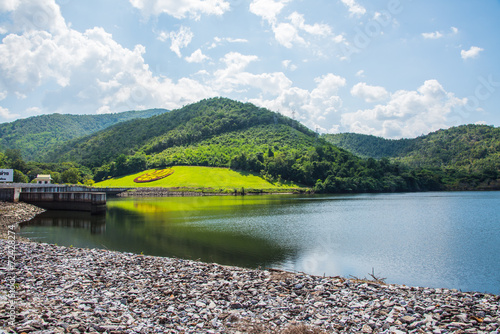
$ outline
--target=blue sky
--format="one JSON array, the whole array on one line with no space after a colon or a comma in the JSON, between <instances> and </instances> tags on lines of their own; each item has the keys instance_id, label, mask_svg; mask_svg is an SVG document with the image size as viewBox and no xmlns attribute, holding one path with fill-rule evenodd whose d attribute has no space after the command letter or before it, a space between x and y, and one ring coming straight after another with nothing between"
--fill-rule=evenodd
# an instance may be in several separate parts
<instances>
[{"instance_id":1,"label":"blue sky","mask_svg":"<svg viewBox=\"0 0 500 334\"><path fill-rule=\"evenodd\" d=\"M62 113L94 114L153 108L175 109L204 98L222 96L259 105L295 118L310 128L324 133L355 132L393 138L414 137L442 128L471 123L500 125L500 81L500 1L356 0L100 0L2 0L0 8L0 122L55 112Z\"/></svg>"}]
</instances>

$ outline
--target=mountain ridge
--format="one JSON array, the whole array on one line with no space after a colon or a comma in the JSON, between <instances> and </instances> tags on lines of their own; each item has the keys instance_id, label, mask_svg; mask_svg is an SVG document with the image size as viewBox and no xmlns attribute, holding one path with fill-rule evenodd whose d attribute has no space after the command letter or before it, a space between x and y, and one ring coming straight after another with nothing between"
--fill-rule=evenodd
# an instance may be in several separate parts
<instances>
[{"instance_id":1,"label":"mountain ridge","mask_svg":"<svg viewBox=\"0 0 500 334\"><path fill-rule=\"evenodd\" d=\"M166 113L162 113L143 119L133 119L121 122L82 137L74 138L52 146L44 156L44 164L29 163L31 169L23 168L23 163L16 152L8 152L3 156L5 166L14 162L20 171L31 177L39 170L49 173L55 167L62 176L68 166L73 166L71 180L93 180L97 182L150 169L184 165L190 166L227 167L232 169L256 173L271 182L291 181L311 187L318 192L365 192L476 189L495 187L499 185L500 168L498 128L472 125L438 131L415 139L391 140L370 136L353 134L343 135L335 146L331 142L334 135L318 135L297 121L272 111L250 104L219 97L203 100Z\"/></svg>"},{"instance_id":2,"label":"mountain ridge","mask_svg":"<svg viewBox=\"0 0 500 334\"><path fill-rule=\"evenodd\" d=\"M90 115L62 114L58 113L35 116L6 123L0 124L0 144L3 150L10 149L19 149L23 157L27 160L33 160L38 161L43 160L44 152L66 141L96 132L124 121L137 118L146 118L169 111L169 110L156 108L152 109L137 111L133 110L119 113L108 114Z\"/></svg>"}]
</instances>

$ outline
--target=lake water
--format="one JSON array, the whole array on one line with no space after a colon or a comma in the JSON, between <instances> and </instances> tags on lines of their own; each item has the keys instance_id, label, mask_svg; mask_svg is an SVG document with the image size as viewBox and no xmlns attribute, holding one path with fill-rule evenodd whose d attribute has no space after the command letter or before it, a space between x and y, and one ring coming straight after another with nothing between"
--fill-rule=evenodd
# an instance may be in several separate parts
<instances>
[{"instance_id":1,"label":"lake water","mask_svg":"<svg viewBox=\"0 0 500 334\"><path fill-rule=\"evenodd\" d=\"M385 277L387 282L415 286L441 287L500 294L500 192L434 192L428 193L378 194L311 196L296 195L189 197L127 199L109 199L106 216L92 216L86 213L51 211L38 216L20 230L22 236L38 241L78 247L94 247L153 255L191 259L247 267L269 267L320 275L365 278L373 271L377 277Z\"/></svg>"}]
</instances>

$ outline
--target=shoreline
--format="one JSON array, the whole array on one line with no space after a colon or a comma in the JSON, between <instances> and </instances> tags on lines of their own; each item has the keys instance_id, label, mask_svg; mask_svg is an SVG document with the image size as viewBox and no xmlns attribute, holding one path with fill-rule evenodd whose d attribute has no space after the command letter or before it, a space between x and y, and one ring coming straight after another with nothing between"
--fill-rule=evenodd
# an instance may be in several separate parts
<instances>
[{"instance_id":1,"label":"shoreline","mask_svg":"<svg viewBox=\"0 0 500 334\"><path fill-rule=\"evenodd\" d=\"M295 189L284 189L281 191L272 190L268 191L265 189L244 189L243 191L235 189L234 191L227 191L221 192L211 188L198 188L194 189L186 188L176 188L154 187L137 187L121 193L117 194L117 197L186 197L209 196L241 196L274 195L308 194L314 194L310 189L299 190Z\"/></svg>"},{"instance_id":2,"label":"shoreline","mask_svg":"<svg viewBox=\"0 0 500 334\"><path fill-rule=\"evenodd\" d=\"M178 259L149 256L105 250L66 247L21 240L17 239L15 246L16 254L12 271L0 270L0 314L7 314L9 290L6 274L14 275L16 282L15 294L16 317L15 332L64 333L160 333L164 332L213 333L323 333L340 332L385 333L425 332L442 333L458 332L465 333L498 333L500 326L500 296L482 293L387 284L336 277L325 277L274 270L256 270ZM25 203L7 203L12 210L1 212L2 231L8 224L25 222L35 209ZM2 251L0 267L7 268L7 254ZM0 328L7 328L7 317L0 317ZM6 249L8 240L0 238L1 249Z\"/></svg>"}]
</instances>

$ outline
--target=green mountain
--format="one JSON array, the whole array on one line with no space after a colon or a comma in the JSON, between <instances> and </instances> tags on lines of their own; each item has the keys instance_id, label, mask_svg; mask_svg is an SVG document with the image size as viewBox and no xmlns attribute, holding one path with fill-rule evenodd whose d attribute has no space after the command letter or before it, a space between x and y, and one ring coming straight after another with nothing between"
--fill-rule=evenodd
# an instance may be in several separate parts
<instances>
[{"instance_id":1,"label":"green mountain","mask_svg":"<svg viewBox=\"0 0 500 334\"><path fill-rule=\"evenodd\" d=\"M403 154L395 156L398 160L407 164L415 166L454 167L461 169L465 169L472 172L479 171L489 168L500 170L500 128L486 125L465 125L444 130L440 130L415 139L412 147Z\"/></svg>"},{"instance_id":2,"label":"green mountain","mask_svg":"<svg viewBox=\"0 0 500 334\"><path fill-rule=\"evenodd\" d=\"M231 167L232 169L259 173L267 180L278 183L287 180L313 187L318 191L338 192L385 191L432 189L440 186L426 175L418 175L402 169L386 161L364 160L317 137L315 133L298 122L282 115L248 103L243 103L223 98L212 98L195 103L173 111L146 119L140 119L123 122L88 136L70 141L47 154L50 161L70 161L93 169L95 182L108 178L137 172L150 168L159 168L175 165L187 165L221 167Z\"/></svg>"},{"instance_id":3,"label":"green mountain","mask_svg":"<svg viewBox=\"0 0 500 334\"><path fill-rule=\"evenodd\" d=\"M326 134L322 136L325 140L358 156L365 158L374 158L376 159L393 157L401 155L411 149L415 141L414 139L405 139L395 140L378 137L372 135L368 135L353 133L340 133L338 134Z\"/></svg>"},{"instance_id":4,"label":"green mountain","mask_svg":"<svg viewBox=\"0 0 500 334\"><path fill-rule=\"evenodd\" d=\"M31 179L39 173L51 173L59 182L88 183L140 172L148 169L182 165L193 166L228 167L237 171L254 173L277 185L290 181L313 188L318 192L364 192L466 189L500 189L500 129L491 126L469 125L438 131L413 139L393 140L354 134L326 135L319 137L315 133L298 122L282 115L249 103L243 103L223 98L211 98L168 112L152 109L153 116L126 120L112 125L119 116L137 116L138 112L129 114L90 116L51 115L2 125L2 141L15 142L42 162L24 162L21 153L15 149L6 149L4 154L0 152L0 167L17 169L18 180Z\"/></svg>"},{"instance_id":5,"label":"green mountain","mask_svg":"<svg viewBox=\"0 0 500 334\"><path fill-rule=\"evenodd\" d=\"M323 135L324 139L359 156L375 158L388 158L392 161L412 168L431 169L437 171L441 178L442 182L450 188L456 189L480 186L486 188L493 186L497 187L500 176L500 128L486 125L464 125L443 130L439 130L426 135L411 139L389 140L378 137L350 133L346 134Z\"/></svg>"},{"instance_id":6,"label":"green mountain","mask_svg":"<svg viewBox=\"0 0 500 334\"><path fill-rule=\"evenodd\" d=\"M138 118L146 118L167 112L165 109L152 109L141 111L131 111L113 114L87 115L56 114L36 116L24 119L17 120L13 122L0 124L0 143L2 150L11 149L19 149L24 159L38 161L42 159L47 151L60 144L72 139L91 134L121 122Z\"/></svg>"}]
</instances>

